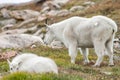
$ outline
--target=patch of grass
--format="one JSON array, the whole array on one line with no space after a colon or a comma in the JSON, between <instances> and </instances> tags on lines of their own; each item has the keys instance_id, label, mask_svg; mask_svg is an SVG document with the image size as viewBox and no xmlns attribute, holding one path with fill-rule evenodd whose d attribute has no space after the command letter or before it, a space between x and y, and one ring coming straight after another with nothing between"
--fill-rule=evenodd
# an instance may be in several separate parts
<instances>
[{"instance_id":1,"label":"patch of grass","mask_svg":"<svg viewBox=\"0 0 120 80\"><path fill-rule=\"evenodd\" d=\"M50 74L49 75L43 74L36 74L22 73L18 73L7 75L5 73L3 80L40 80L38 79L45 80L106 80L111 79L112 75L114 78L112 79L114 79L119 76L120 76L120 72L119 68L120 64L116 64L116 66L112 67L104 66L101 68L96 68L90 67L93 65L84 66L83 62L83 58L81 54L79 52L77 57L76 60L76 64L71 64L70 61L70 57L68 55L68 50L66 48L58 49L54 49L44 46L39 46L39 47L31 49L29 48L25 48L20 51L23 52L30 52L36 54L40 56L48 57L54 60L58 66L59 70L59 74L58 75ZM9 68L8 65L6 61L2 62L0 62L0 73L2 73L7 72ZM96 56L97 55L93 54L94 53L92 49L91 48L89 58L96 61ZM104 71L113 72L113 74L109 76L107 75L102 74L99 72ZM23 76L23 78L19 77L22 76ZM106 61L106 60L107 59L103 60ZM45 76L46 78L43 77Z\"/></svg>"},{"instance_id":2,"label":"patch of grass","mask_svg":"<svg viewBox=\"0 0 120 80\"><path fill-rule=\"evenodd\" d=\"M83 80L80 76L70 75L62 74L58 75L52 74L33 74L22 72L16 72L18 73L14 73L3 77L2 80Z\"/></svg>"},{"instance_id":3,"label":"patch of grass","mask_svg":"<svg viewBox=\"0 0 120 80\"><path fill-rule=\"evenodd\" d=\"M6 61L2 61L4 62L0 62L0 73L5 72L7 72L9 69L9 67Z\"/></svg>"},{"instance_id":4,"label":"patch of grass","mask_svg":"<svg viewBox=\"0 0 120 80\"><path fill-rule=\"evenodd\" d=\"M112 68L112 71L114 75L119 75L120 77L120 67L115 67L117 68Z\"/></svg>"}]
</instances>

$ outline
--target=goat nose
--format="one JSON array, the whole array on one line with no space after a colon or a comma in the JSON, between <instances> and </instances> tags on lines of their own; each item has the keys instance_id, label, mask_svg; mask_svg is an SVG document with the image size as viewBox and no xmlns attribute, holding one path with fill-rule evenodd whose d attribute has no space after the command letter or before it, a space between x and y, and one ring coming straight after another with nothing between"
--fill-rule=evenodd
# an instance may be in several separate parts
<instances>
[{"instance_id":1,"label":"goat nose","mask_svg":"<svg viewBox=\"0 0 120 80\"><path fill-rule=\"evenodd\" d=\"M45 41L44 44L48 45L47 41L46 43Z\"/></svg>"}]
</instances>

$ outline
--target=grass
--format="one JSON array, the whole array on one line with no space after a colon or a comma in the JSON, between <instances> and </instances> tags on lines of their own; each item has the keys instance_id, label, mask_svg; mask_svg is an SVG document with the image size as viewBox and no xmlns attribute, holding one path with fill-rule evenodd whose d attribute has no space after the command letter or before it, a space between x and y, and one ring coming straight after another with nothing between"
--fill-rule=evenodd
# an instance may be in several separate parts
<instances>
[{"instance_id":1,"label":"grass","mask_svg":"<svg viewBox=\"0 0 120 80\"><path fill-rule=\"evenodd\" d=\"M120 67L119 69L120 64L118 61L117 64L115 66L111 67L107 66L108 60L106 58L108 57L105 57L105 59L103 63L102 62L102 67L98 68L94 68L93 69L92 64L85 66L83 63L83 58L81 54L79 52L77 57L76 60L76 64L71 64L70 61L70 57L68 56L68 52L66 48L58 49L52 49L48 47L40 46L39 47L31 49L29 48L25 48L20 51L23 52L29 52L34 53L40 56L48 57L54 60L55 60L55 61L58 66L59 70L59 74L57 75L50 73L52 74L39 74L20 72L11 74L7 73L9 74L3 74L9 71L9 69L8 65L6 61L0 62L0 73L3 77L2 80L40 80L38 79L43 80L108 80L110 79L115 80L119 80L120 72ZM96 58L97 58L92 49L91 48L89 58L90 60L94 60L95 62ZM112 74L108 75L101 72L112 72Z\"/></svg>"},{"instance_id":2,"label":"grass","mask_svg":"<svg viewBox=\"0 0 120 80\"><path fill-rule=\"evenodd\" d=\"M14 73L4 77L3 78L2 80L75 80L73 79L78 80L83 80L81 77L73 75L62 75L64 74L58 75L60 76L50 73L52 74L32 74L24 72L16 72L18 73ZM47 76L46 77L46 75L47 75Z\"/></svg>"}]
</instances>

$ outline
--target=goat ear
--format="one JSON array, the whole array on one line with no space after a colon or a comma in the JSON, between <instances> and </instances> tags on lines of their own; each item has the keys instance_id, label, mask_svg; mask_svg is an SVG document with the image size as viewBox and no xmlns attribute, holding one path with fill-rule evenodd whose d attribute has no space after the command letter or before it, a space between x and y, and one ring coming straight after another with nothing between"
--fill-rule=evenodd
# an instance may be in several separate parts
<instances>
[{"instance_id":1,"label":"goat ear","mask_svg":"<svg viewBox=\"0 0 120 80\"><path fill-rule=\"evenodd\" d=\"M22 62L20 61L18 64L18 66L21 66Z\"/></svg>"},{"instance_id":2,"label":"goat ear","mask_svg":"<svg viewBox=\"0 0 120 80\"><path fill-rule=\"evenodd\" d=\"M8 64L10 64L11 63L9 59L7 59Z\"/></svg>"}]
</instances>

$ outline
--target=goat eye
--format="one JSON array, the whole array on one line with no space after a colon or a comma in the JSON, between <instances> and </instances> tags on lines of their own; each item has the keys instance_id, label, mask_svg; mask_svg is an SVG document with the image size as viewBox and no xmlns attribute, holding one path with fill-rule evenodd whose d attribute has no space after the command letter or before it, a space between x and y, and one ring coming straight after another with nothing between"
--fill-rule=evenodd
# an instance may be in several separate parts
<instances>
[{"instance_id":1,"label":"goat eye","mask_svg":"<svg viewBox=\"0 0 120 80\"><path fill-rule=\"evenodd\" d=\"M11 68L10 68L11 70L13 69Z\"/></svg>"}]
</instances>

